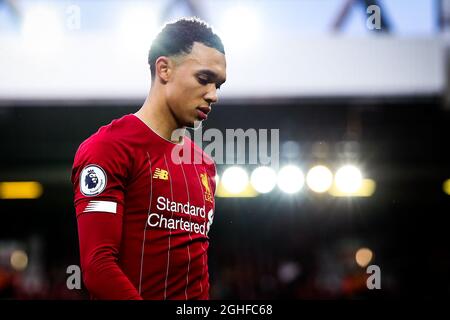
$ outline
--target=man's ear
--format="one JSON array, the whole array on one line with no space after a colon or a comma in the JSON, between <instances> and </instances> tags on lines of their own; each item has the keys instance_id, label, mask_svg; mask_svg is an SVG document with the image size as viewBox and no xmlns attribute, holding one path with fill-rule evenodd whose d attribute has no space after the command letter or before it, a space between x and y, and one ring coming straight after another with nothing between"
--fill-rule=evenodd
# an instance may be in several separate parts
<instances>
[{"instance_id":1,"label":"man's ear","mask_svg":"<svg viewBox=\"0 0 450 320\"><path fill-rule=\"evenodd\" d=\"M169 58L165 56L161 56L156 60L155 65L156 72L157 78L159 78L163 83L167 83L169 81L170 75L172 71L172 63Z\"/></svg>"}]
</instances>

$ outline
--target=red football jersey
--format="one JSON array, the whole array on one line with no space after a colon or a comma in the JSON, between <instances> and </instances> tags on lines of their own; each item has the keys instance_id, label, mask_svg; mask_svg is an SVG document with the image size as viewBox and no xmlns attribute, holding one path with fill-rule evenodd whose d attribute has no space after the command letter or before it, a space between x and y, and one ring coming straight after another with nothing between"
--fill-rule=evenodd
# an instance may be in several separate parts
<instances>
[{"instance_id":1,"label":"red football jersey","mask_svg":"<svg viewBox=\"0 0 450 320\"><path fill-rule=\"evenodd\" d=\"M84 282L93 299L209 299L208 251L209 241L208 232L213 221L216 168L213 160L185 135L182 143L176 144L161 137L132 113L105 125L81 144L75 156L72 172L72 181L75 195L74 200L78 225L81 261Z\"/></svg>"}]
</instances>

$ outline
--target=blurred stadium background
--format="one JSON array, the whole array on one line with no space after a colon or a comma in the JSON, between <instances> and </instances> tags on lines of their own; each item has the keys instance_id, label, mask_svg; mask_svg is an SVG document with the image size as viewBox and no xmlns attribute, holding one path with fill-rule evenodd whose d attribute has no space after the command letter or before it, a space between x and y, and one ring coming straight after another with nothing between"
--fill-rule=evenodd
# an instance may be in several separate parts
<instances>
[{"instance_id":1,"label":"blurred stadium background","mask_svg":"<svg viewBox=\"0 0 450 320\"><path fill-rule=\"evenodd\" d=\"M211 294L214 299L375 299L410 297L424 298L450 296L450 253L449 248L450 180L449 134L450 114L449 59L450 1L446 0L287 0L233 1L178 0L136 1L100 0L46 1L0 0L0 299L88 299L85 290L69 290L66 285L67 266L79 264L76 222L70 180L71 163L78 145L99 127L124 114L135 112L143 102L151 81L146 60L152 36L164 22L183 16L197 16L209 22L224 39L228 65L228 80L205 128L230 129L279 129L280 170L258 172L255 165L218 165L219 190L210 251ZM381 290L369 290L366 285L368 265L380 266ZM380 8L380 29L373 28L372 11L366 11L373 4Z\"/></svg>"}]
</instances>

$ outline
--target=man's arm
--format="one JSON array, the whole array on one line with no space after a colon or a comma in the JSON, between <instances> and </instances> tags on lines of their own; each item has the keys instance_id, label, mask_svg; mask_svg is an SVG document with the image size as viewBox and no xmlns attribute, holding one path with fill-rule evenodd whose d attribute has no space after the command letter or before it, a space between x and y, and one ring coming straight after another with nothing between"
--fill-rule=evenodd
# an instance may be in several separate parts
<instances>
[{"instance_id":1,"label":"man's arm","mask_svg":"<svg viewBox=\"0 0 450 320\"><path fill-rule=\"evenodd\" d=\"M82 272L85 285L95 299L120 300L124 299L129 300L143 300L137 290L117 264L122 230L122 214L116 214L97 212L88 212L78 216L78 226L80 250Z\"/></svg>"},{"instance_id":2,"label":"man's arm","mask_svg":"<svg viewBox=\"0 0 450 320\"><path fill-rule=\"evenodd\" d=\"M78 150L75 156L71 179L74 189L74 198L78 227L81 264L84 282L92 297L96 299L143 299L130 280L121 269L118 263L119 253L121 245L124 203L124 195L130 161L125 151L119 148L114 137L101 138L97 136L84 142Z\"/></svg>"}]
</instances>

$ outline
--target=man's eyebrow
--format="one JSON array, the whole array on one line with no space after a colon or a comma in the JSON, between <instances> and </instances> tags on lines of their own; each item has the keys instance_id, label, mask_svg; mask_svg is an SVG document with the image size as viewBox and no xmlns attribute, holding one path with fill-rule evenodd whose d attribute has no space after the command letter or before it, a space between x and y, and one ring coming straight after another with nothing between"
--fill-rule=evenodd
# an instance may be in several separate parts
<instances>
[{"instance_id":1,"label":"man's eyebrow","mask_svg":"<svg viewBox=\"0 0 450 320\"><path fill-rule=\"evenodd\" d=\"M206 69L202 69L197 72L199 74L204 74L214 79L214 80L219 78L217 74L214 72L210 70ZM222 84L227 80L221 78L219 83Z\"/></svg>"}]
</instances>

